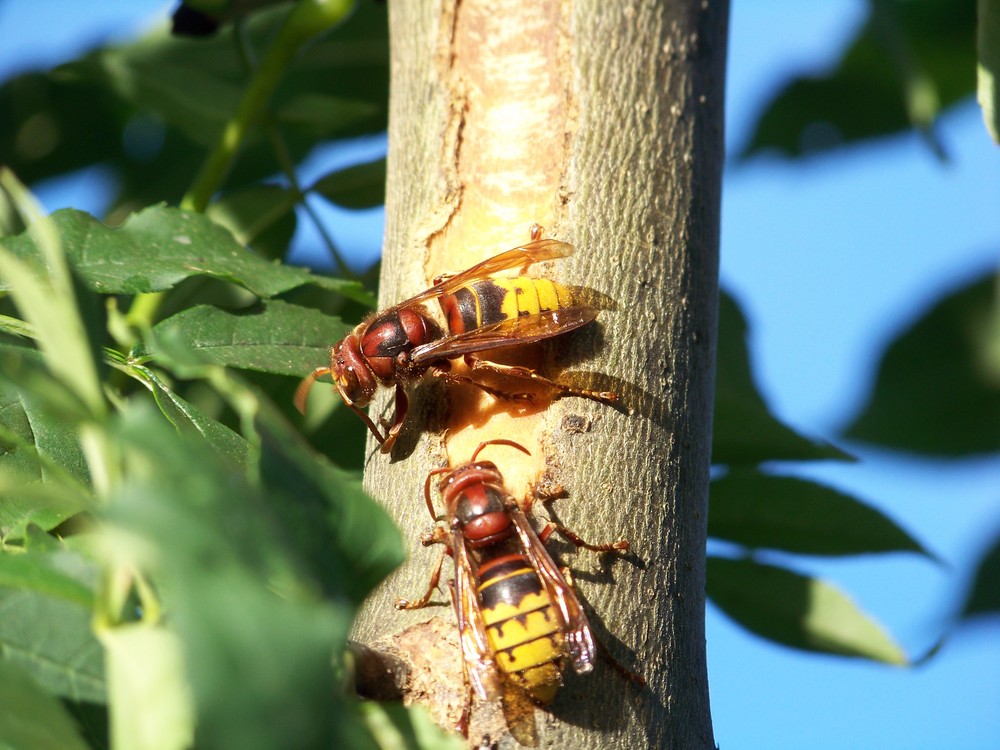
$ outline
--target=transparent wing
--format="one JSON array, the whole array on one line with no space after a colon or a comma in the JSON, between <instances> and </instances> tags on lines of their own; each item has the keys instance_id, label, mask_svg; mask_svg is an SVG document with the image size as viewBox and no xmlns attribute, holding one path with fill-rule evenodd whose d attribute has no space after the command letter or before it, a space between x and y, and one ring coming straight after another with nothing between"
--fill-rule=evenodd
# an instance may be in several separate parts
<instances>
[{"instance_id":1,"label":"transparent wing","mask_svg":"<svg viewBox=\"0 0 1000 750\"><path fill-rule=\"evenodd\" d=\"M596 647L588 621L574 590L568 583L540 540L522 510L510 499L509 510L519 539L529 560L538 573L562 620L563 630L567 650L576 672L585 673L592 671L596 652Z\"/></svg>"},{"instance_id":2,"label":"transparent wing","mask_svg":"<svg viewBox=\"0 0 1000 750\"><path fill-rule=\"evenodd\" d=\"M486 630L478 600L474 573L465 542L460 534L452 534L452 550L455 561L455 575L453 593L453 600L456 610L463 661L463 669L466 679L481 700L492 700L499 695L500 678L498 674L495 661L490 651Z\"/></svg>"},{"instance_id":3,"label":"transparent wing","mask_svg":"<svg viewBox=\"0 0 1000 750\"><path fill-rule=\"evenodd\" d=\"M439 359L449 359L472 353L514 345L529 344L579 328L595 319L599 311L591 307L578 306L545 311L535 314L508 319L459 334L445 337L414 348L410 357L415 364L427 363Z\"/></svg>"},{"instance_id":4,"label":"transparent wing","mask_svg":"<svg viewBox=\"0 0 1000 750\"><path fill-rule=\"evenodd\" d=\"M499 272L515 268L525 269L535 263L569 256L573 251L573 245L553 239L542 239L517 247L494 256L448 278L404 302L400 306L422 303L449 294L475 280L483 278Z\"/></svg>"}]
</instances>

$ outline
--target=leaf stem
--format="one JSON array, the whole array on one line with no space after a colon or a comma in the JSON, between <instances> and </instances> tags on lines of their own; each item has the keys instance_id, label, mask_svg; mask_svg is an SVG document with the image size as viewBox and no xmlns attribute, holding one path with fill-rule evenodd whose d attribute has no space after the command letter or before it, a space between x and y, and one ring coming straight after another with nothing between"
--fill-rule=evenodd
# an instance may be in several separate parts
<instances>
[{"instance_id":1,"label":"leaf stem","mask_svg":"<svg viewBox=\"0 0 1000 750\"><path fill-rule=\"evenodd\" d=\"M346 18L353 6L353 0L300 0L287 18L274 41L265 53L251 80L234 115L226 125L216 146L209 155L193 185L181 202L181 207L201 212L205 210L212 195L224 180L247 133L265 107L288 66L301 47L308 41Z\"/></svg>"},{"instance_id":2,"label":"leaf stem","mask_svg":"<svg viewBox=\"0 0 1000 750\"><path fill-rule=\"evenodd\" d=\"M180 207L201 213L205 211L213 195L223 183L250 129L261 115L290 63L304 44L347 18L354 5L354 0L299 0L287 18L256 69L233 116L224 127L217 143L202 166L194 182L181 201ZM152 326L166 296L165 292L136 295L126 317L130 324Z\"/></svg>"},{"instance_id":3,"label":"leaf stem","mask_svg":"<svg viewBox=\"0 0 1000 750\"><path fill-rule=\"evenodd\" d=\"M165 299L166 291L138 294L133 300L126 315L126 322L133 328L140 328L152 326L158 311Z\"/></svg>"}]
</instances>

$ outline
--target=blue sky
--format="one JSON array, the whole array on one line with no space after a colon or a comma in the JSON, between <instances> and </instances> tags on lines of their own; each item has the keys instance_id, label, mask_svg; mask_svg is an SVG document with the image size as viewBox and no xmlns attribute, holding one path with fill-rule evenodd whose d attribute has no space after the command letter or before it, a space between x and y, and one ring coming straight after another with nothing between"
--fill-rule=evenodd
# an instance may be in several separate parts
<instances>
[{"instance_id":1,"label":"blue sky","mask_svg":"<svg viewBox=\"0 0 1000 750\"><path fill-rule=\"evenodd\" d=\"M882 347L940 295L997 264L1000 247L1000 150L989 142L974 102L951 111L940 124L940 135L953 159L939 164L916 136L905 135L797 163L766 157L730 167L725 178L722 237L722 280L741 302L751 324L754 363L761 387L776 413L806 434L831 438L863 403ZM792 652L743 633L710 606L706 619L715 739L724 750L779 748L912 750L1000 748L1000 638L996 628L979 627L957 632L937 657L919 669L903 670ZM872 557L850 561L790 560L791 564L834 580L891 630L911 656L919 656L941 636L958 595L957 585L988 538L1000 528L1000 457L938 462L851 447L864 460L855 466L811 465L804 472L870 501L915 534L948 564L942 568L912 556ZM736 0L733 4L729 59L727 140L731 151L743 143L754 117L783 82L801 71L819 72L832 63L863 18L866 3L856 0L804 3L793 0ZM110 34L124 39L159 10L165 16L169 3L121 0L93 3L52 0L0 1L0 74L67 59ZM331 228L346 251L366 263L377 253L381 240L382 211L334 213ZM99 212L103 193L90 174L41 191L48 209L71 205ZM306 169L312 174L384 153L384 139L372 138L315 155Z\"/></svg>"},{"instance_id":2,"label":"blue sky","mask_svg":"<svg viewBox=\"0 0 1000 750\"><path fill-rule=\"evenodd\" d=\"M987 139L978 108L971 101L944 117L939 132L953 160L942 166L915 135L904 135L797 163L764 157L730 168L723 187L722 282L738 296L751 323L754 362L761 387L777 414L805 433L832 438L864 402L882 347L940 295L988 269L1000 260L1000 151ZM955 635L936 659L914 670L896 670L838 659L802 655L773 647L730 627L724 617L710 608L708 615L709 668L716 739L723 748L994 748L1000 746L1000 635L980 628ZM854 466L812 465L807 474L854 493L883 509L938 553L951 567L940 568L912 556L870 557L862 560L792 562L836 581L892 631L912 656L919 656L939 637L958 596L955 585L991 533L1000 529L1000 460L936 461L850 447L864 461ZM730 41L727 128L730 152L745 141L749 124L776 89L798 72L820 73L831 64L864 17L865 2L813 2L734 2Z\"/></svg>"}]
</instances>

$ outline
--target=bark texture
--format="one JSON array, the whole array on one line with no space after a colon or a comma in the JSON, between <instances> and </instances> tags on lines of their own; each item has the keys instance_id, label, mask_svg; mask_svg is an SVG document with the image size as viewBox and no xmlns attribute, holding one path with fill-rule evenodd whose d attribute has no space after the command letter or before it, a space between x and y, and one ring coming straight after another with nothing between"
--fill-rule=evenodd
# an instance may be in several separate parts
<instances>
[{"instance_id":1,"label":"bark texture","mask_svg":"<svg viewBox=\"0 0 1000 750\"><path fill-rule=\"evenodd\" d=\"M524 496L533 484L564 487L568 496L552 506L557 518L592 542L629 538L633 552L623 558L550 545L574 575L595 632L617 659L649 681L641 690L601 662L590 676L570 674L551 708L536 712L540 748L712 748L704 642L705 535L712 419L727 3L569 0L399 0L389 3L392 63L386 233L380 302L387 307L425 288L442 271L456 271L525 241L531 222L577 248L571 257L531 272L592 289L617 304L600 314L599 323L554 341L530 362L579 385L618 389L627 410L571 398L527 410L429 383L414 395L410 418L391 457L381 456L370 441L365 484L399 521L412 550L411 560L368 601L354 633L360 642L388 644L391 635L434 617L453 622L446 586L435 599L442 607L407 613L395 612L392 601L420 594L439 551L420 547L419 534L431 525L421 497L423 479L431 468L464 463L480 440L511 436L531 449L532 460L498 447L483 455L497 463L516 497ZM453 721L463 699L456 641L435 623L394 639L392 650L424 653L412 676L412 692L429 700L441 721ZM511 742L491 707L477 707L469 739ZM388 401L383 395L372 413L386 413Z\"/></svg>"}]
</instances>

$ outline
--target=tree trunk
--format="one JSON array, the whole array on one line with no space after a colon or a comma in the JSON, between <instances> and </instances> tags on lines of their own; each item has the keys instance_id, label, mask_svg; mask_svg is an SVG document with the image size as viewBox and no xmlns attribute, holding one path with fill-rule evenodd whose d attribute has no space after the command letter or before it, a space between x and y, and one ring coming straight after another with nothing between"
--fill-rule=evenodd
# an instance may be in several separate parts
<instances>
[{"instance_id":1,"label":"tree trunk","mask_svg":"<svg viewBox=\"0 0 1000 750\"><path fill-rule=\"evenodd\" d=\"M617 659L649 681L641 690L602 663L586 677L570 674L551 708L536 712L541 748L713 748L704 643L705 537L712 420L727 2L624 2L534 0L390 1L391 87L386 237L380 302L384 308L426 288L437 273L459 270L527 240L531 223L576 247L574 255L530 272L595 290L617 303L600 314L599 323L554 340L533 361L550 375L605 389L610 375L628 410L568 397L544 409L526 410L435 383L419 388L391 461L370 443L366 486L401 523L412 559L369 600L357 623L356 638L369 644L433 616L442 620L393 644L418 643L415 680L439 718L452 722L463 698L447 587L434 600L446 605L402 614L392 608L393 600L422 593L438 551L421 547L418 535L432 525L421 496L423 479L433 467L464 464L479 441L510 436L531 449L531 459L501 448L489 449L515 497L525 497L533 484L564 487L568 497L553 504L554 515L590 542L629 538L633 550L622 559L550 544L573 573L596 635ZM478 707L469 738L502 735ZM441 677L435 688L424 684L427 676ZM388 409L384 395L372 413Z\"/></svg>"}]
</instances>

